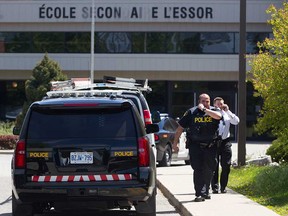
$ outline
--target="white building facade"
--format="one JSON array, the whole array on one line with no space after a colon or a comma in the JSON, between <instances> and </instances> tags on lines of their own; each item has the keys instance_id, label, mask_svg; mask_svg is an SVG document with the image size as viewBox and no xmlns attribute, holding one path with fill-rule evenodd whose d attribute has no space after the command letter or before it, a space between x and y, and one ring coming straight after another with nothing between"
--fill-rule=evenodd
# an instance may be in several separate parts
<instances>
[{"instance_id":1,"label":"white building facade","mask_svg":"<svg viewBox=\"0 0 288 216\"><path fill-rule=\"evenodd\" d=\"M142 1L114 0L95 0L94 16L95 20L95 35L94 76L95 80L101 80L104 75L126 77L132 77L138 80L149 79L153 92L148 98L153 109L169 113L174 117L182 115L189 106L195 105L199 94L206 91L212 97L221 96L229 103L232 110L237 112L239 36L240 1L236 0L167 0L163 1L151 0ZM54 0L48 1L39 0L29 1L0 1L0 96L4 99L0 104L0 119L12 107L19 106L23 99L15 101L16 97L23 98L23 82L30 78L32 70L43 57L45 52L54 60L59 63L64 73L69 77L90 77L90 56L92 1L71 0L67 1ZM271 3L278 7L282 7L282 1L254 0L247 0L247 53L258 53L257 42L272 36L271 26L266 23L269 15L265 12ZM251 115L257 110L258 104L253 104ZM256 120L252 116L251 123Z\"/></svg>"}]
</instances>

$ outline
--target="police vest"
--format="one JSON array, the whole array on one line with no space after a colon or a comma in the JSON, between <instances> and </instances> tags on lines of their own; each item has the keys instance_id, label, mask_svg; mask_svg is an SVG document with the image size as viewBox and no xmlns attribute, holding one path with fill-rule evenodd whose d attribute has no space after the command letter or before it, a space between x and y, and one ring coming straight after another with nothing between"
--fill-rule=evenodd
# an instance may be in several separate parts
<instances>
[{"instance_id":1,"label":"police vest","mask_svg":"<svg viewBox=\"0 0 288 216\"><path fill-rule=\"evenodd\" d=\"M187 137L189 141L210 143L212 140L217 138L218 134L219 120L217 120L211 117L198 109L197 109L192 113L190 123L189 121L189 126L187 130Z\"/></svg>"}]
</instances>

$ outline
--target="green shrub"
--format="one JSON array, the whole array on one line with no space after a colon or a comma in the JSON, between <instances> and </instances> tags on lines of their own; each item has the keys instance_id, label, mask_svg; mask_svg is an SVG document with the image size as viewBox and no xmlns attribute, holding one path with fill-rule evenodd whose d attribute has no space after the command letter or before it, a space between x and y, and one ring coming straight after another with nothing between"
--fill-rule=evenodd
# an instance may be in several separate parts
<instances>
[{"instance_id":1,"label":"green shrub","mask_svg":"<svg viewBox=\"0 0 288 216\"><path fill-rule=\"evenodd\" d=\"M16 145L17 139L18 141L18 136L14 135L0 135L0 149L14 149Z\"/></svg>"},{"instance_id":2,"label":"green shrub","mask_svg":"<svg viewBox=\"0 0 288 216\"><path fill-rule=\"evenodd\" d=\"M0 122L0 135L12 135L14 124L15 126L15 122L11 121L13 122Z\"/></svg>"},{"instance_id":3,"label":"green shrub","mask_svg":"<svg viewBox=\"0 0 288 216\"><path fill-rule=\"evenodd\" d=\"M279 163L283 163L288 162L288 141L280 138L278 138L278 139L272 142L272 144L267 150L266 154L270 155L272 157L273 161L275 161Z\"/></svg>"}]
</instances>

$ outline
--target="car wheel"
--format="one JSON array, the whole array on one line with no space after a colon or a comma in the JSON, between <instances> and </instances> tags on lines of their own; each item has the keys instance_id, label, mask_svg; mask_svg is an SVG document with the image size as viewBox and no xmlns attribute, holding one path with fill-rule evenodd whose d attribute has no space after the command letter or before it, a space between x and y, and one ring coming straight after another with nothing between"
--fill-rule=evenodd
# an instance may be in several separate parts
<instances>
[{"instance_id":1,"label":"car wheel","mask_svg":"<svg viewBox=\"0 0 288 216\"><path fill-rule=\"evenodd\" d=\"M185 164L188 165L190 165L191 164L190 160L185 160Z\"/></svg>"},{"instance_id":2,"label":"car wheel","mask_svg":"<svg viewBox=\"0 0 288 216\"><path fill-rule=\"evenodd\" d=\"M32 216L33 214L33 209L31 205L23 204L18 203L15 197L13 191L12 193L12 216Z\"/></svg>"},{"instance_id":3,"label":"car wheel","mask_svg":"<svg viewBox=\"0 0 288 216\"><path fill-rule=\"evenodd\" d=\"M172 150L169 144L167 144L165 149L164 154L162 159L159 163L160 166L165 167L169 166L171 165L172 155Z\"/></svg>"},{"instance_id":4,"label":"car wheel","mask_svg":"<svg viewBox=\"0 0 288 216\"><path fill-rule=\"evenodd\" d=\"M145 202L138 203L135 207L137 216L156 216L156 194L155 189L151 197Z\"/></svg>"}]
</instances>

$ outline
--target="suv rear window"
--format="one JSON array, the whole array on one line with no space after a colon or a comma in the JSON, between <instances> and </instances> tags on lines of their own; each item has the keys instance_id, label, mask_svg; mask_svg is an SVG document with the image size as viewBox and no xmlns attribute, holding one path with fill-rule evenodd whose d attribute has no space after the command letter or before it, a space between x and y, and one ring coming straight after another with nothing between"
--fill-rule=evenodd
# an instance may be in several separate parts
<instances>
[{"instance_id":1,"label":"suv rear window","mask_svg":"<svg viewBox=\"0 0 288 216\"><path fill-rule=\"evenodd\" d=\"M134 137L136 136L135 126L131 109L109 108L111 109L49 109L41 108L39 109L34 109L31 114L28 129L28 139L54 139L77 138L111 138Z\"/></svg>"}]
</instances>

